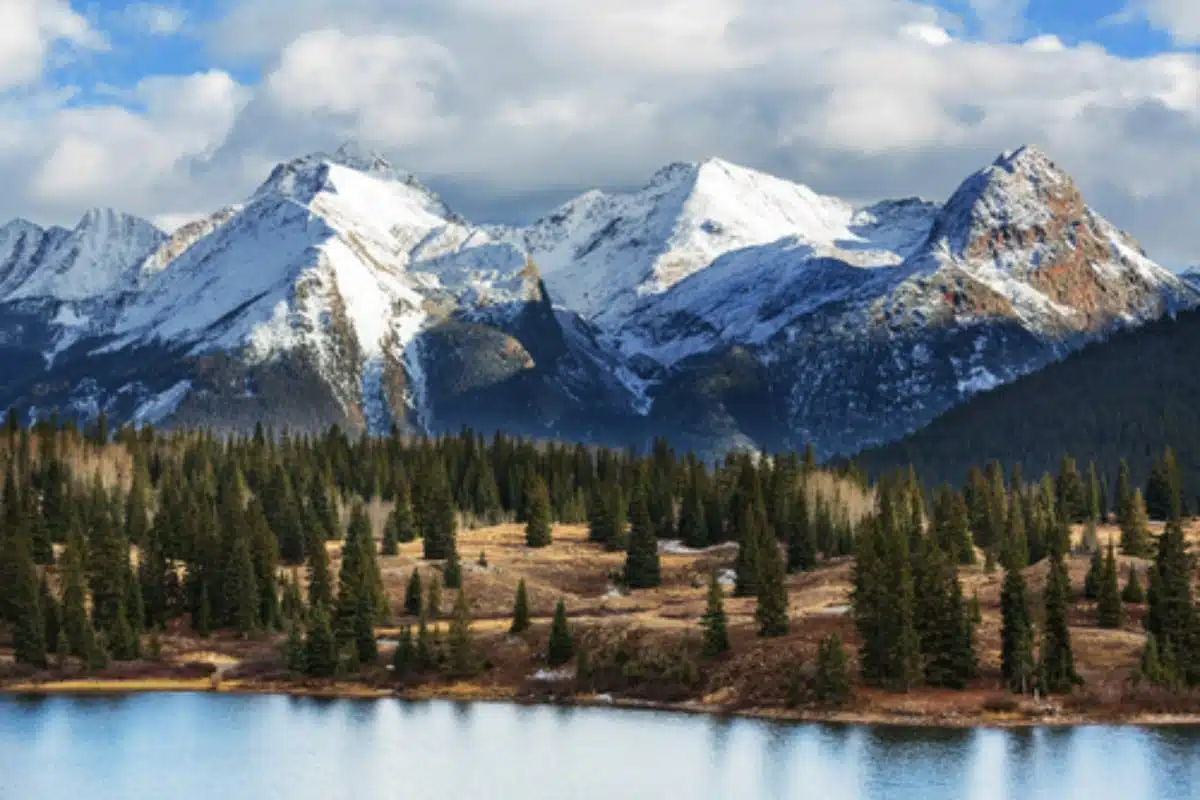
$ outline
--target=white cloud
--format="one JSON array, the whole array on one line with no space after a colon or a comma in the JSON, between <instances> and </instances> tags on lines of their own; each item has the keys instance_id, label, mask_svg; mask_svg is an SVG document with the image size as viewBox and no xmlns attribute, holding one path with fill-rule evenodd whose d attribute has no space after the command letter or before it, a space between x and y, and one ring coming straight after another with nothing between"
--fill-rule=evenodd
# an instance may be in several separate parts
<instances>
[{"instance_id":1,"label":"white cloud","mask_svg":"<svg viewBox=\"0 0 1200 800\"><path fill-rule=\"evenodd\" d=\"M1134 5L1150 23L1168 32L1176 43L1183 45L1193 45L1200 44L1200 3L1195 0L1141 0Z\"/></svg>"},{"instance_id":2,"label":"white cloud","mask_svg":"<svg viewBox=\"0 0 1200 800\"><path fill-rule=\"evenodd\" d=\"M188 13L180 6L138 2L128 5L122 12L127 25L138 31L151 36L169 37L181 32L188 19Z\"/></svg>"},{"instance_id":3,"label":"white cloud","mask_svg":"<svg viewBox=\"0 0 1200 800\"><path fill-rule=\"evenodd\" d=\"M56 46L89 49L102 49L106 46L103 37L81 16L74 12L67 0L3 0L0 4L0 90L30 85L41 79L46 61Z\"/></svg>"},{"instance_id":4,"label":"white cloud","mask_svg":"<svg viewBox=\"0 0 1200 800\"><path fill-rule=\"evenodd\" d=\"M1100 211L1144 239L1152 255L1168 261L1200 261L1200 150L1200 55L1182 54L1123 59L1095 45L1070 46L1050 34L1020 41L1022 1L969 3L986 25L984 38L965 37L962 20L919 0L664 0L507 0L340 0L241 0L208 30L208 45L218 57L257 67L265 77L257 87L239 87L226 73L143 81L129 99L115 95L104 107L38 111L36 126L16 113L8 126L0 108L0 178L29 192L0 198L0 217L14 212L65 214L99 201L170 220L239 200L263 179L275 161L356 137L391 154L477 217L508 218L546 209L547 195L639 183L666 161L719 155L858 200L918 193L938 199L1000 151L1030 140L1042 144L1071 172ZM989 41L1002 30L1011 41Z\"/></svg>"},{"instance_id":5,"label":"white cloud","mask_svg":"<svg viewBox=\"0 0 1200 800\"><path fill-rule=\"evenodd\" d=\"M991 38L1003 40L1017 36L1024 28L1025 15L1030 0L969 0L968 4L980 22L985 35Z\"/></svg>"}]
</instances>

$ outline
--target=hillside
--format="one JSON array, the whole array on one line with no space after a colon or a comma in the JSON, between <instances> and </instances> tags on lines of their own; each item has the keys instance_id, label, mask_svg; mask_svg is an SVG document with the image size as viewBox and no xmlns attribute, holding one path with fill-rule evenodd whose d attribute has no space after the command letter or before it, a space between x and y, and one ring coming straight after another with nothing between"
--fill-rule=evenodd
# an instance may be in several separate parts
<instances>
[{"instance_id":1,"label":"hillside","mask_svg":"<svg viewBox=\"0 0 1200 800\"><path fill-rule=\"evenodd\" d=\"M945 204L910 198L859 206L720 159L664 167L632 193L588 192L525 228L475 224L456 213L414 175L355 145L279 163L253 195L165 236L148 222L113 211L90 211L73 231L15 221L0 230L0 408L18 408L24 418L94 419L247 432L259 423L314 433L334 423L354 432L433 434L472 428L613 445L647 445L656 435L715 459L736 446L774 452L812 445L823 458L898 439L979 392L1037 370L1089 341L1200 302L1200 291L1151 260L1134 240L1091 210L1070 177L1037 147L1020 147L968 177Z\"/></svg>"},{"instance_id":2,"label":"hillside","mask_svg":"<svg viewBox=\"0 0 1200 800\"><path fill-rule=\"evenodd\" d=\"M1200 373L1196 361L1200 348L1200 313L1192 311L1164 319L1089 346L1039 372L977 396L901 442L861 453L856 459L867 471L877 474L889 468L911 464L928 480L962 482L970 465L998 460L1006 466L1019 462L1027 477L1055 471L1064 452L1083 463L1094 460L1100 473L1115 481L1120 458L1127 458L1134 482L1144 483L1154 462L1168 445L1174 448L1185 482L1185 496L1189 503L1200 497Z\"/></svg>"}]
</instances>

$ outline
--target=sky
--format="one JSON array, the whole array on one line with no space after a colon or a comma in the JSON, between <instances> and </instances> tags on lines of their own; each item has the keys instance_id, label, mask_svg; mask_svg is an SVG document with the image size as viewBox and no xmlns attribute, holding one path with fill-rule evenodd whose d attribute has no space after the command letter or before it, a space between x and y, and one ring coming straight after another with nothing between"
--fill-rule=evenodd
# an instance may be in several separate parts
<instances>
[{"instance_id":1,"label":"sky","mask_svg":"<svg viewBox=\"0 0 1200 800\"><path fill-rule=\"evenodd\" d=\"M942 200L968 175L1021 143L1037 143L1075 177L1091 206L1140 240L1151 256L1174 269L1200 263L1200 6L1197 0L466 0L205 0L128 3L115 0L0 0L0 195L0 219L21 216L43 224L72 224L91 206L111 206L149 218L168 229L247 197L277 162L353 140L382 152L441 193L452 207L476 221L521 222L588 188L636 188L663 164L718 156L858 202L913 195Z\"/></svg>"}]
</instances>

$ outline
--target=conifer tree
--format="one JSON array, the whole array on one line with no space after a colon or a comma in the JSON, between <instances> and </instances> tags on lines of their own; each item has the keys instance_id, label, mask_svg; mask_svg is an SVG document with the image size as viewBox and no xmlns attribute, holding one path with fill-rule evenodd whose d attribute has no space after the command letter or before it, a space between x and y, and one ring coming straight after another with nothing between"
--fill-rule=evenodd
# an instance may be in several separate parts
<instances>
[{"instance_id":1,"label":"conifer tree","mask_svg":"<svg viewBox=\"0 0 1200 800\"><path fill-rule=\"evenodd\" d=\"M324 606L314 606L311 611L304 649L304 661L307 675L314 677L329 677L336 671L338 659L336 642L327 610Z\"/></svg>"},{"instance_id":2,"label":"conifer tree","mask_svg":"<svg viewBox=\"0 0 1200 800\"><path fill-rule=\"evenodd\" d=\"M66 549L62 561L62 627L68 641L70 652L80 658L87 658L89 652L93 649L94 635L86 609L86 578L84 572L81 537L73 530L68 538Z\"/></svg>"},{"instance_id":3,"label":"conifer tree","mask_svg":"<svg viewBox=\"0 0 1200 800\"><path fill-rule=\"evenodd\" d=\"M407 482L401 481L395 492L395 505L393 510L394 522L393 528L395 538L398 543L408 543L416 540L417 532L411 500L411 491Z\"/></svg>"},{"instance_id":4,"label":"conifer tree","mask_svg":"<svg viewBox=\"0 0 1200 800\"><path fill-rule=\"evenodd\" d=\"M418 625L415 649L415 665L418 672L425 672L437 666L437 647L434 636L427 623L426 617L423 613L418 619Z\"/></svg>"},{"instance_id":5,"label":"conifer tree","mask_svg":"<svg viewBox=\"0 0 1200 800\"><path fill-rule=\"evenodd\" d=\"M381 546L381 555L386 556L394 556L398 555L398 535L397 531L398 523L398 516L396 510L393 509L388 518L385 525Z\"/></svg>"},{"instance_id":6,"label":"conifer tree","mask_svg":"<svg viewBox=\"0 0 1200 800\"><path fill-rule=\"evenodd\" d=\"M808 571L817 567L817 550L813 523L809 514L805 488L801 487L790 500L789 523L788 535L786 539L787 545L788 571Z\"/></svg>"},{"instance_id":7,"label":"conifer tree","mask_svg":"<svg viewBox=\"0 0 1200 800\"><path fill-rule=\"evenodd\" d=\"M1005 574L1001 595L1002 629L1001 636L1001 671L1009 690L1018 693L1030 693L1034 687L1036 666L1034 650L1033 627L1026 596L1026 585L1021 571L1017 569L1008 569Z\"/></svg>"},{"instance_id":8,"label":"conifer tree","mask_svg":"<svg viewBox=\"0 0 1200 800\"><path fill-rule=\"evenodd\" d=\"M353 620L353 640L355 655L358 663L365 666L373 664L377 658L378 654L374 625L377 607L369 592L358 592L355 598L355 606Z\"/></svg>"},{"instance_id":9,"label":"conifer tree","mask_svg":"<svg viewBox=\"0 0 1200 800\"><path fill-rule=\"evenodd\" d=\"M525 531L526 546L533 548L540 548L550 545L552 540L551 529L551 511L549 493L546 482L539 476L534 478L527 489L525 504L527 512L527 519Z\"/></svg>"},{"instance_id":10,"label":"conifer tree","mask_svg":"<svg viewBox=\"0 0 1200 800\"><path fill-rule=\"evenodd\" d=\"M457 675L471 675L477 670L477 657L470 627L471 623L469 608L464 591L459 589L455 602L448 635L449 666Z\"/></svg>"},{"instance_id":11,"label":"conifer tree","mask_svg":"<svg viewBox=\"0 0 1200 800\"><path fill-rule=\"evenodd\" d=\"M932 533L940 548L958 564L974 564L976 559L969 523L969 514L966 502L961 494L949 486L944 485L937 490L934 504L932 526Z\"/></svg>"},{"instance_id":12,"label":"conifer tree","mask_svg":"<svg viewBox=\"0 0 1200 800\"><path fill-rule=\"evenodd\" d=\"M521 578L517 587L510 633L515 635L523 632L530 627L530 611L525 578Z\"/></svg>"},{"instance_id":13,"label":"conifer tree","mask_svg":"<svg viewBox=\"0 0 1200 800\"><path fill-rule=\"evenodd\" d=\"M451 548L449 549L446 560L443 566L443 584L448 589L460 589L462 585L462 571L456 544L452 542Z\"/></svg>"},{"instance_id":14,"label":"conifer tree","mask_svg":"<svg viewBox=\"0 0 1200 800\"><path fill-rule=\"evenodd\" d=\"M431 621L439 619L441 609L441 586L437 577L435 575L429 582L424 610L425 616Z\"/></svg>"},{"instance_id":15,"label":"conifer tree","mask_svg":"<svg viewBox=\"0 0 1200 800\"><path fill-rule=\"evenodd\" d=\"M1145 592L1139 580L1137 571L1135 566L1131 564L1129 567L1127 583L1122 592L1122 601L1127 604L1140 604L1145 602Z\"/></svg>"},{"instance_id":16,"label":"conifer tree","mask_svg":"<svg viewBox=\"0 0 1200 800\"><path fill-rule=\"evenodd\" d=\"M1085 576L1084 585L1084 597L1088 600L1095 600L1099 597L1100 584L1102 575L1104 568L1104 559L1099 548L1097 548L1093 551L1088 570Z\"/></svg>"},{"instance_id":17,"label":"conifer tree","mask_svg":"<svg viewBox=\"0 0 1200 800\"><path fill-rule=\"evenodd\" d=\"M1069 595L1069 578L1061 553L1056 552L1051 555L1049 575L1045 592L1045 626L1039 670L1041 687L1048 693L1055 694L1068 693L1081 681L1075 669L1073 654L1067 618Z\"/></svg>"},{"instance_id":18,"label":"conifer tree","mask_svg":"<svg viewBox=\"0 0 1200 800\"><path fill-rule=\"evenodd\" d=\"M649 515L644 475L640 474L635 482L630 508L631 527L624 569L624 583L631 589L653 588L661 584L660 564L656 538Z\"/></svg>"},{"instance_id":19,"label":"conifer tree","mask_svg":"<svg viewBox=\"0 0 1200 800\"><path fill-rule=\"evenodd\" d=\"M813 683L813 696L817 703L823 706L834 707L843 705L849 700L851 693L850 679L844 650L840 636L836 633L831 633L822 639L818 648L816 668Z\"/></svg>"},{"instance_id":20,"label":"conifer tree","mask_svg":"<svg viewBox=\"0 0 1200 800\"><path fill-rule=\"evenodd\" d=\"M1009 513L1005 528L1005 533L1001 561L1005 569L1022 569L1028 564L1029 554L1029 545L1025 525L1025 513L1022 494L1016 493L1012 498L1009 505Z\"/></svg>"},{"instance_id":21,"label":"conifer tree","mask_svg":"<svg viewBox=\"0 0 1200 800\"><path fill-rule=\"evenodd\" d=\"M404 624L400 632L396 649L393 655L393 670L396 677L404 678L410 675L416 667L417 661L415 644L411 627Z\"/></svg>"},{"instance_id":22,"label":"conifer tree","mask_svg":"<svg viewBox=\"0 0 1200 800\"><path fill-rule=\"evenodd\" d=\"M421 615L422 605L422 589L421 578L418 569L414 567L406 587L404 606L406 615L415 617Z\"/></svg>"},{"instance_id":23,"label":"conifer tree","mask_svg":"<svg viewBox=\"0 0 1200 800\"><path fill-rule=\"evenodd\" d=\"M678 535L686 547L695 548L704 548L710 544L709 536L701 494L700 479L698 474L693 476L685 491L679 518Z\"/></svg>"},{"instance_id":24,"label":"conifer tree","mask_svg":"<svg viewBox=\"0 0 1200 800\"><path fill-rule=\"evenodd\" d=\"M1160 657L1166 668L1168 647L1176 663L1182 668L1180 677L1190 684L1200 682L1200 660L1194 656L1193 650L1196 634L1196 613L1191 596L1191 563L1187 552L1182 526L1178 520L1171 520L1159 538L1156 559L1150 570L1145 623L1149 635L1156 638Z\"/></svg>"},{"instance_id":25,"label":"conifer tree","mask_svg":"<svg viewBox=\"0 0 1200 800\"><path fill-rule=\"evenodd\" d=\"M778 545L773 536L769 535L764 536L760 546L759 563L758 593L755 614L759 635L763 637L777 637L786 635L788 631L788 598L784 578L784 571Z\"/></svg>"},{"instance_id":26,"label":"conifer tree","mask_svg":"<svg viewBox=\"0 0 1200 800\"><path fill-rule=\"evenodd\" d=\"M1119 582L1118 569L1113 545L1110 541L1107 553L1103 565L1097 588L1097 626L1104 628L1119 628L1122 622L1123 612Z\"/></svg>"},{"instance_id":27,"label":"conifer tree","mask_svg":"<svg viewBox=\"0 0 1200 800\"><path fill-rule=\"evenodd\" d=\"M10 590L13 631L12 637L15 660L20 663L41 667L46 667L46 639L45 620L40 602L40 584L26 533L8 533L4 544L6 561L12 565L15 581Z\"/></svg>"},{"instance_id":28,"label":"conifer tree","mask_svg":"<svg viewBox=\"0 0 1200 800\"><path fill-rule=\"evenodd\" d=\"M424 557L428 560L441 560L446 558L455 544L457 529L457 520L445 470L439 459L435 459L427 468L426 482L421 511L421 532L423 537Z\"/></svg>"},{"instance_id":29,"label":"conifer tree","mask_svg":"<svg viewBox=\"0 0 1200 800\"><path fill-rule=\"evenodd\" d=\"M552 622L547 653L547 663L551 666L559 666L568 662L572 658L574 651L573 639L569 629L564 600L560 599L557 604Z\"/></svg>"},{"instance_id":30,"label":"conifer tree","mask_svg":"<svg viewBox=\"0 0 1200 800\"><path fill-rule=\"evenodd\" d=\"M225 607L228 611L234 627L241 636L248 636L259 629L260 602L254 569L247 541L244 537L239 537L234 544L234 548L227 574Z\"/></svg>"},{"instance_id":31,"label":"conifer tree","mask_svg":"<svg viewBox=\"0 0 1200 800\"><path fill-rule=\"evenodd\" d=\"M328 608L332 605L333 597L333 591L328 554L324 542L312 534L309 547L307 572L308 584L308 602L311 607L319 607Z\"/></svg>"},{"instance_id":32,"label":"conifer tree","mask_svg":"<svg viewBox=\"0 0 1200 800\"><path fill-rule=\"evenodd\" d=\"M711 657L719 656L730 649L730 642L727 629L727 619L723 601L724 593L714 571L709 579L706 611L702 618L702 626L704 633L704 652L706 656Z\"/></svg>"},{"instance_id":33,"label":"conifer tree","mask_svg":"<svg viewBox=\"0 0 1200 800\"><path fill-rule=\"evenodd\" d=\"M934 686L961 688L974 675L976 662L974 651L973 627L954 565L930 537L924 540L918 563L919 571L915 579L915 607L914 622L920 642L926 682Z\"/></svg>"},{"instance_id":34,"label":"conifer tree","mask_svg":"<svg viewBox=\"0 0 1200 800\"><path fill-rule=\"evenodd\" d=\"M286 635L283 647L283 655L286 668L291 672L298 674L303 674L307 673L305 641L298 624L293 620L289 620L286 627Z\"/></svg>"},{"instance_id":35,"label":"conifer tree","mask_svg":"<svg viewBox=\"0 0 1200 800\"><path fill-rule=\"evenodd\" d=\"M737 529L739 533L739 546L735 562L735 580L734 595L740 597L757 596L759 589L760 563L760 548L763 537L759 534L753 509L747 505L742 508Z\"/></svg>"},{"instance_id":36,"label":"conifer tree","mask_svg":"<svg viewBox=\"0 0 1200 800\"><path fill-rule=\"evenodd\" d=\"M1138 557L1144 557L1150 554L1151 549L1148 528L1148 517L1145 503L1140 488L1133 493L1127 506L1121 515L1121 551L1126 555Z\"/></svg>"}]
</instances>

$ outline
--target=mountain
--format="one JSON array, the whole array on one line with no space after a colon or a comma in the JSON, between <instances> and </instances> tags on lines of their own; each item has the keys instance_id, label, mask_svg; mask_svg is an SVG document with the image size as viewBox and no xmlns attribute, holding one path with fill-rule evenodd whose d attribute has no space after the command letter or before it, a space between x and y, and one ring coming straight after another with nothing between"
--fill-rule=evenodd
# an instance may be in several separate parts
<instances>
[{"instance_id":1,"label":"mountain","mask_svg":"<svg viewBox=\"0 0 1200 800\"><path fill-rule=\"evenodd\" d=\"M1200 289L1200 266L1183 272L1180 276L1182 280L1183 280L1194 288Z\"/></svg>"},{"instance_id":2,"label":"mountain","mask_svg":"<svg viewBox=\"0 0 1200 800\"><path fill-rule=\"evenodd\" d=\"M281 163L250 197L166 236L141 219L91 211L73 232L16 221L0 230L0 354L11 368L0 387L0 405L85 417L104 411L114 420L246 430L261 421L310 431L336 422L352 430L438 432L462 426L611 443L639 443L657 434L714 456L732 445L771 449L814 443L825 456L903 437L976 393L1032 372L1094 339L1200 302L1198 290L1148 259L1134 240L1088 209L1070 178L1034 147L1008 153L967 180L944 205L909 198L858 207L796 184L718 160L665 167L638 191L622 194L589 192L525 228L473 225L412 176L375 154L349 146Z\"/></svg>"},{"instance_id":3,"label":"mountain","mask_svg":"<svg viewBox=\"0 0 1200 800\"><path fill-rule=\"evenodd\" d=\"M1006 468L1019 463L1027 480L1057 471L1062 454L1071 454L1084 466L1091 460L1112 487L1122 458L1128 461L1133 482L1143 486L1153 463L1169 445L1174 449L1184 478L1187 503L1200 502L1200 421L1194 399L1200 395L1200 372L1195 369L1195 354L1200 351L1200 311L1187 311L1089 345L1036 373L977 396L902 441L861 452L855 460L873 474L911 464L930 481L964 482L968 468L996 459Z\"/></svg>"}]
</instances>

